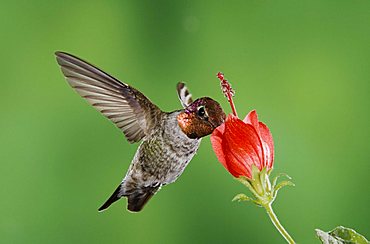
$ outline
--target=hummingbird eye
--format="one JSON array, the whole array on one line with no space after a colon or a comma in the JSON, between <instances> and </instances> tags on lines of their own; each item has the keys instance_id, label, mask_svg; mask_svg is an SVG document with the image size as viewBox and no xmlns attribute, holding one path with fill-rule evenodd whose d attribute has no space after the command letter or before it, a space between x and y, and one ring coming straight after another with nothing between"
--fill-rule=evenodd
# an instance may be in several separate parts
<instances>
[{"instance_id":1,"label":"hummingbird eye","mask_svg":"<svg viewBox=\"0 0 370 244\"><path fill-rule=\"evenodd\" d=\"M206 114L205 107L203 106L201 106L197 108L197 115L201 117L204 117Z\"/></svg>"}]
</instances>

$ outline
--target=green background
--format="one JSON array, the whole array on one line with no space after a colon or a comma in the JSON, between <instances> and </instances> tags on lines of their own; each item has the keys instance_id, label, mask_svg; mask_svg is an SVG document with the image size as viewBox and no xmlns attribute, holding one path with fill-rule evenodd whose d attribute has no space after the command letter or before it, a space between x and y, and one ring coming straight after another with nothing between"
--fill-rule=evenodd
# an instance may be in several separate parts
<instances>
[{"instance_id":1,"label":"green background","mask_svg":"<svg viewBox=\"0 0 370 244\"><path fill-rule=\"evenodd\" d=\"M216 73L222 70L236 91L235 101L239 115L243 117L252 109L257 109L261 120L267 123L273 133L276 149L274 173L285 172L292 176L297 187L282 189L273 207L282 223L299 243L317 243L314 228L329 230L339 225L348 226L369 237L369 204L370 80L370 1L312 1L147 1L2 1L0 11L1 50L0 63L1 70L0 169L0 231L1 243L284 243L262 209L249 204L230 202L234 195L247 190L232 178L217 160L211 149L209 137L205 138L195 158L177 182L165 187L155 196L141 213L133 214L126 211L126 200L122 200L101 214L96 210L110 195L124 175L138 146L127 143L121 132L77 95L66 83L52 54L57 50L67 51L85 59L140 90L165 111L180 109L174 86L179 80L186 81L194 96L210 96L219 101L229 114L230 108L220 91Z\"/></svg>"}]
</instances>

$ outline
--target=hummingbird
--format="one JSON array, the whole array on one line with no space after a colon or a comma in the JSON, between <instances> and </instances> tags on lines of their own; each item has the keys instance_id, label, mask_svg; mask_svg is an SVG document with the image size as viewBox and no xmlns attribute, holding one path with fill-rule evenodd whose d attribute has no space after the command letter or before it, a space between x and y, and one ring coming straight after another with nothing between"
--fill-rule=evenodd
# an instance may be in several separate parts
<instances>
[{"instance_id":1,"label":"hummingbird","mask_svg":"<svg viewBox=\"0 0 370 244\"><path fill-rule=\"evenodd\" d=\"M125 176L111 196L98 210L102 211L106 209L113 203L123 197L128 199L127 209L132 212L139 212L155 193L159 191L162 186L172 183L179 177L198 150L202 137L212 134L213 130L224 122L226 115L218 102L208 97L202 97L193 101L191 94L183 82L177 83L177 93L183 108L172 112L164 112L153 103L142 93L128 84L122 82L98 68L75 56L64 52L55 52L56 59L64 76L71 87L101 113L115 124L123 133L130 143L141 142L133 158Z\"/></svg>"}]
</instances>

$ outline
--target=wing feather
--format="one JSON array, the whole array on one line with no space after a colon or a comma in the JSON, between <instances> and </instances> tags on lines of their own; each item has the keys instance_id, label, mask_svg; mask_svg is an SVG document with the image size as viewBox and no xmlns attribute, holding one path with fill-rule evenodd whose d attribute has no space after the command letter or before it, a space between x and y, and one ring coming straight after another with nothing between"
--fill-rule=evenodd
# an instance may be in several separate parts
<instances>
[{"instance_id":1,"label":"wing feather","mask_svg":"<svg viewBox=\"0 0 370 244\"><path fill-rule=\"evenodd\" d=\"M62 52L56 52L56 58L67 81L77 92L106 117L112 121L118 128L122 130L129 142L133 143L141 140L155 125L161 114L161 110L140 92L134 88L118 80L96 67L70 54Z\"/></svg>"}]
</instances>

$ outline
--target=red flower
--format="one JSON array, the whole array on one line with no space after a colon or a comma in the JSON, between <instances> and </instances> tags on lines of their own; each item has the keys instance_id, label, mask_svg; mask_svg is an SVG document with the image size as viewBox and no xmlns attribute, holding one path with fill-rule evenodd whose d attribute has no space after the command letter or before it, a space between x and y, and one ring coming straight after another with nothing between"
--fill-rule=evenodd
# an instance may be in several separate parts
<instances>
[{"instance_id":1,"label":"red flower","mask_svg":"<svg viewBox=\"0 0 370 244\"><path fill-rule=\"evenodd\" d=\"M272 136L267 126L263 123L258 121L256 110L252 110L243 121L233 115L228 116L224 124L215 129L211 136L211 141L213 149L218 159L229 172L235 177L244 176L251 179L251 172L253 163L260 171L266 167L268 171L273 167L274 153L274 146Z\"/></svg>"},{"instance_id":2,"label":"red flower","mask_svg":"<svg viewBox=\"0 0 370 244\"><path fill-rule=\"evenodd\" d=\"M250 112L243 121L237 117L235 108L232 99L233 92L230 85L224 77L222 73L218 73L218 77L221 81L222 88L231 105L234 115L229 115L224 124L215 129L211 136L211 141L213 149L218 159L233 176L239 178L240 176L244 176L250 179L252 178L252 165L255 165L261 171L264 167L268 170L272 169L274 157L274 148L273 139L269 129L264 123L258 121L257 112L254 110Z\"/></svg>"},{"instance_id":3,"label":"red flower","mask_svg":"<svg viewBox=\"0 0 370 244\"><path fill-rule=\"evenodd\" d=\"M296 243L280 223L272 209L272 204L276 197L278 191L285 186L295 186L292 182L287 180L276 183L279 176L284 175L289 179L291 178L284 174L276 176L271 183L269 176L273 167L274 159L274 145L272 136L268 127L263 123L258 121L258 117L255 110L250 112L243 121L239 119L232 99L234 93L229 82L225 79L223 74L220 72L216 75L220 79L222 90L229 102L233 113L227 117L225 122L214 130L211 136L211 141L213 149L218 159L229 172L239 181L250 190L254 197L251 197L244 194L239 194L234 197L232 201L251 201L257 205L265 208L272 222L288 243Z\"/></svg>"}]
</instances>

